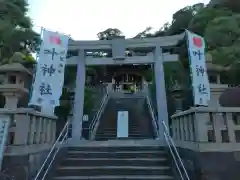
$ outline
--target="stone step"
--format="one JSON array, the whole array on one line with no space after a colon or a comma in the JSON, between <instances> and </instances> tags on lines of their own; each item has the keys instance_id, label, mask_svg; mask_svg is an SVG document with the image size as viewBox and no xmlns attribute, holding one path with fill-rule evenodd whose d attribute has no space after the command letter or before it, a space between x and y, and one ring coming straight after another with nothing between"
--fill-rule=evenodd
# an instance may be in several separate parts
<instances>
[{"instance_id":1,"label":"stone step","mask_svg":"<svg viewBox=\"0 0 240 180\"><path fill-rule=\"evenodd\" d=\"M147 114L148 114L148 109L146 109L146 105L145 98L141 100L137 100L129 96L129 98L125 99L115 99L117 100L110 99L100 120L100 124L96 135L96 140L110 140L116 138L117 130L117 110L125 110L129 112L129 131L130 137L134 137L134 139L154 138L153 128L152 125L151 120Z\"/></svg>"},{"instance_id":2,"label":"stone step","mask_svg":"<svg viewBox=\"0 0 240 180\"><path fill-rule=\"evenodd\" d=\"M144 133L141 134L137 133L139 134L129 133L128 137L140 137L153 138L151 135L147 134L142 134ZM108 133L104 134L101 133L99 134L100 133L96 134L96 137L115 137L116 139L117 135L118 134L110 134L112 133L106 134Z\"/></svg>"},{"instance_id":3,"label":"stone step","mask_svg":"<svg viewBox=\"0 0 240 180\"><path fill-rule=\"evenodd\" d=\"M151 144L149 145L148 143L147 145L145 144L150 142L149 141L145 141L139 140L135 141L133 140L129 140L118 142L120 141L116 140L112 142L106 142L107 144L108 145L104 146L101 144L97 143L93 141L88 142L88 146L84 145L85 146L80 146L68 147L68 151L71 153L72 151L76 151L99 152L118 152L120 151L124 153L125 152L130 152L128 151L137 152L135 151L140 152L144 151L151 152L156 152L165 153L165 148L163 147L158 146L158 143L160 143L156 140L151 140ZM120 147L119 144L122 143L122 144ZM127 144L128 144L128 146L124 145ZM115 144L113 143L117 143L117 145ZM136 144L137 142L137 146Z\"/></svg>"},{"instance_id":4,"label":"stone step","mask_svg":"<svg viewBox=\"0 0 240 180\"><path fill-rule=\"evenodd\" d=\"M113 158L158 158L166 156L166 152L162 151L128 151L110 152L99 152L93 151L95 152L87 151L69 151L67 157L72 158L110 158L108 159Z\"/></svg>"},{"instance_id":5,"label":"stone step","mask_svg":"<svg viewBox=\"0 0 240 180\"><path fill-rule=\"evenodd\" d=\"M128 139L135 140L150 140L153 138L149 137L150 138L146 137L135 137L121 138L111 137L113 138L104 137L102 138L97 138L94 140L99 141L104 141L119 140L124 140Z\"/></svg>"},{"instance_id":6,"label":"stone step","mask_svg":"<svg viewBox=\"0 0 240 180\"><path fill-rule=\"evenodd\" d=\"M112 140L117 139L121 140L126 139L134 139L132 140L137 139L154 139L150 136L138 135L129 135L128 137L120 138L115 135L116 136L112 135L102 135L104 136L100 135L98 136L96 136L98 137L94 139L98 140L96 139L101 139Z\"/></svg>"},{"instance_id":7,"label":"stone step","mask_svg":"<svg viewBox=\"0 0 240 180\"><path fill-rule=\"evenodd\" d=\"M109 132L114 131L117 129L117 126L113 126L107 127L109 126L104 126L101 128L107 131L111 131ZM137 126L135 126L133 127L129 126L129 130L140 130L138 131L142 130Z\"/></svg>"},{"instance_id":8,"label":"stone step","mask_svg":"<svg viewBox=\"0 0 240 180\"><path fill-rule=\"evenodd\" d=\"M89 179L102 180L128 180L126 179L139 180L143 179L146 180L173 180L172 174L172 170L170 166L170 162L168 160L168 156L167 152L164 147L158 147L159 140L112 140L103 142L93 141L84 141L77 146L68 147L68 152L62 161L55 170L52 175L54 176L53 180L85 180Z\"/></svg>"},{"instance_id":9,"label":"stone step","mask_svg":"<svg viewBox=\"0 0 240 180\"><path fill-rule=\"evenodd\" d=\"M101 135L112 134L114 134L112 135L117 134L117 128L116 130L112 130L112 131L101 129L103 130L98 131L96 134L97 135ZM128 133L131 134L143 134L145 133L140 130L129 130Z\"/></svg>"},{"instance_id":10,"label":"stone step","mask_svg":"<svg viewBox=\"0 0 240 180\"><path fill-rule=\"evenodd\" d=\"M163 175L152 176L144 175L138 176L140 175L132 175L122 176L114 175L112 176L71 176L55 177L52 179L57 180L173 180L175 179L171 176Z\"/></svg>"},{"instance_id":11,"label":"stone step","mask_svg":"<svg viewBox=\"0 0 240 180\"><path fill-rule=\"evenodd\" d=\"M116 140L124 140L128 139L133 140L145 140L150 139L148 140L153 139L155 139L151 137L141 136L135 137L137 136L134 137L130 136L126 138L117 138L116 136L114 137L98 137L94 139L97 141L101 141Z\"/></svg>"},{"instance_id":12,"label":"stone step","mask_svg":"<svg viewBox=\"0 0 240 180\"><path fill-rule=\"evenodd\" d=\"M104 126L103 125L103 129L107 131L115 131L117 128L117 126L112 126L112 123L111 126L106 126L108 125ZM140 127L139 129L138 125L134 126L129 126L129 129L134 130L140 130Z\"/></svg>"},{"instance_id":13,"label":"stone step","mask_svg":"<svg viewBox=\"0 0 240 180\"><path fill-rule=\"evenodd\" d=\"M171 172L171 168L168 166L150 166L146 167L142 166L62 166L58 168L57 169L56 174L59 176L69 176L67 175L76 176L90 176L88 175L94 176L113 175L161 175L169 175L173 172Z\"/></svg>"},{"instance_id":14,"label":"stone step","mask_svg":"<svg viewBox=\"0 0 240 180\"><path fill-rule=\"evenodd\" d=\"M113 131L117 129L117 124L111 124L113 123L109 124L110 123L108 120L108 123L107 121L105 126L104 122L101 121L102 130L103 129L107 131ZM129 125L128 127L130 131L130 129L135 130L140 130L140 129L139 125L135 124L137 125Z\"/></svg>"},{"instance_id":15,"label":"stone step","mask_svg":"<svg viewBox=\"0 0 240 180\"><path fill-rule=\"evenodd\" d=\"M81 166L79 167L86 166L122 166L126 165L131 166L147 166L145 167L152 166L165 166L169 165L167 159L165 158L124 158L126 159L120 158L110 158L112 159L106 158L91 158L93 159L85 158L65 158L62 163L61 165L64 166Z\"/></svg>"}]
</instances>

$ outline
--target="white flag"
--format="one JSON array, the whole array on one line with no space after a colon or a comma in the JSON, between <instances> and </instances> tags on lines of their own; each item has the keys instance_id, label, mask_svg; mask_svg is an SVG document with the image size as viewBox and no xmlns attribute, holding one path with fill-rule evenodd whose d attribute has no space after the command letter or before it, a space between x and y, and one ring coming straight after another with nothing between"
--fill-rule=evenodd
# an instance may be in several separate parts
<instances>
[{"instance_id":1,"label":"white flag","mask_svg":"<svg viewBox=\"0 0 240 180\"><path fill-rule=\"evenodd\" d=\"M68 43L69 37L65 35L62 35L58 33L45 30L43 32L43 39L40 50L38 62L36 70L35 80L33 84L33 88L31 99L29 103L30 105L45 106L54 107L59 105L59 99L62 93L62 88L64 81L64 70L66 62L66 58L68 47Z\"/></svg>"},{"instance_id":2,"label":"white flag","mask_svg":"<svg viewBox=\"0 0 240 180\"><path fill-rule=\"evenodd\" d=\"M192 81L194 100L194 105L199 105L208 106L208 102L210 99L210 88L207 71L206 65L205 54L205 43L204 38L200 36L189 31L186 31L187 36L188 52L189 54L190 68L192 76Z\"/></svg>"}]
</instances>

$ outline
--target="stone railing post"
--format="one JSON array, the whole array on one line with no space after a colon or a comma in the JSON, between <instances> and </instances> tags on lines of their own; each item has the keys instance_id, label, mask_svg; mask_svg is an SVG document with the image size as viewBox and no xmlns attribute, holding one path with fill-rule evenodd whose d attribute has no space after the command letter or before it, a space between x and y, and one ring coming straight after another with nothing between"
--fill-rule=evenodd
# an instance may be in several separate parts
<instances>
[{"instance_id":1,"label":"stone railing post","mask_svg":"<svg viewBox=\"0 0 240 180\"><path fill-rule=\"evenodd\" d=\"M30 115L26 114L16 114L14 117L14 119L16 122L15 134L14 139L14 145L27 145L28 143L29 136L31 136L31 131L30 133L28 132L32 130L31 129Z\"/></svg>"},{"instance_id":2,"label":"stone railing post","mask_svg":"<svg viewBox=\"0 0 240 180\"><path fill-rule=\"evenodd\" d=\"M209 113L196 112L195 115L194 123L195 125L195 129L196 141L199 142L208 142L208 129L209 117Z\"/></svg>"},{"instance_id":3,"label":"stone railing post","mask_svg":"<svg viewBox=\"0 0 240 180\"><path fill-rule=\"evenodd\" d=\"M236 143L235 128L235 123L234 125L232 118L233 120L232 115L232 113L226 113L226 121L228 129L229 139L230 142Z\"/></svg>"}]
</instances>

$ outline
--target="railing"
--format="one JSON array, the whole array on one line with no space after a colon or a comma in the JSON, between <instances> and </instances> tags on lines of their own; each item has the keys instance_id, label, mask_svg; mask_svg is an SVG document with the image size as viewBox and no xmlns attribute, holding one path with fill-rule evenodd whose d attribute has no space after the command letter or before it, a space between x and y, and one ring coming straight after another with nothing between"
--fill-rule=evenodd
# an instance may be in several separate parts
<instances>
[{"instance_id":1,"label":"railing","mask_svg":"<svg viewBox=\"0 0 240 180\"><path fill-rule=\"evenodd\" d=\"M104 111L105 105L107 104L109 96L108 93L108 91L103 98L101 102L100 108L99 109L95 115L89 126L89 138L92 139L95 130L98 122L99 121L103 111Z\"/></svg>"},{"instance_id":2,"label":"railing","mask_svg":"<svg viewBox=\"0 0 240 180\"><path fill-rule=\"evenodd\" d=\"M55 142L46 158L38 172L34 179L35 180L44 180L51 166L54 161L56 156L60 149L62 144L68 139L68 131L70 123L69 120L65 125L63 129Z\"/></svg>"},{"instance_id":3,"label":"railing","mask_svg":"<svg viewBox=\"0 0 240 180\"><path fill-rule=\"evenodd\" d=\"M149 109L152 120L152 124L153 124L156 136L159 137L159 129L157 121L156 123L156 118L153 111L153 107L150 99L148 95L147 94L146 98L148 106L148 110Z\"/></svg>"},{"instance_id":4,"label":"railing","mask_svg":"<svg viewBox=\"0 0 240 180\"><path fill-rule=\"evenodd\" d=\"M174 114L172 117L172 126L173 138L178 147L183 147L183 144L194 150L200 150L203 152L212 151L216 149L216 146L218 151L233 151L233 146L235 150L236 149L240 149L240 108L222 107L193 107L188 110ZM196 149L195 144L198 145Z\"/></svg>"},{"instance_id":5,"label":"railing","mask_svg":"<svg viewBox=\"0 0 240 180\"><path fill-rule=\"evenodd\" d=\"M182 160L179 154L175 144L171 136L168 128L164 121L161 121L164 128L164 132L163 132L165 140L166 140L168 146L173 159L176 167L181 178L181 180L190 180L190 179L187 172L186 168L185 168ZM154 114L153 108L151 104L151 102L147 94L147 101L151 116L153 118L152 120L156 129L157 129L157 134L159 138L159 130L158 123L156 121L156 116ZM180 162L181 168L179 165ZM182 171L183 168L183 173Z\"/></svg>"},{"instance_id":6,"label":"railing","mask_svg":"<svg viewBox=\"0 0 240 180\"><path fill-rule=\"evenodd\" d=\"M179 154L175 144L170 134L169 130L164 121L162 121L162 122L164 129L164 136L169 148L170 152L172 156L177 169L179 174L181 178L181 180L185 180L185 177L187 180L191 180L190 179L187 172L186 168L185 168L182 160ZM178 162L180 162L181 167L180 168ZM183 169L183 173L182 174L181 168Z\"/></svg>"}]
</instances>

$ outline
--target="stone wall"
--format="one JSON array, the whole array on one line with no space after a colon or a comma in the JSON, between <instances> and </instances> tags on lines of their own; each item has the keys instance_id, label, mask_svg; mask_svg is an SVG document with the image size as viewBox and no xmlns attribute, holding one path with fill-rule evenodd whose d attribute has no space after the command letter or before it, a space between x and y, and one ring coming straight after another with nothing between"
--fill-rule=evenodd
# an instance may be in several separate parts
<instances>
[{"instance_id":1,"label":"stone wall","mask_svg":"<svg viewBox=\"0 0 240 180\"><path fill-rule=\"evenodd\" d=\"M23 180L32 179L39 169L43 163L46 157L50 150L51 146L47 146L44 148L37 148L37 146L34 146L36 147L30 149L29 153L24 154L20 152L24 151L23 150L15 153L8 153L4 155L3 161L2 170L6 172L9 176L10 175L14 176L15 180Z\"/></svg>"},{"instance_id":2,"label":"stone wall","mask_svg":"<svg viewBox=\"0 0 240 180\"><path fill-rule=\"evenodd\" d=\"M34 178L44 162L47 156L50 151L51 147L47 145L45 148L39 148L36 146L35 148L31 148L31 149L28 154L22 154L18 153L7 154L4 156L2 169L10 176L14 176L15 180L31 180ZM59 163L65 155L66 151L67 153L67 149L63 147L62 147L57 154L49 171L46 177L48 177L46 179L50 178L54 173L55 168ZM40 175L39 180L40 180L44 173L46 169L46 166ZM53 158L49 158L48 162L45 164L49 164L52 159ZM57 148L53 151L56 152ZM52 157L54 153L50 156Z\"/></svg>"},{"instance_id":3,"label":"stone wall","mask_svg":"<svg viewBox=\"0 0 240 180\"><path fill-rule=\"evenodd\" d=\"M178 148L179 153L186 169L191 180L239 180L240 178L240 151L236 152L199 152L184 148ZM174 163L172 167L175 167Z\"/></svg>"}]
</instances>

